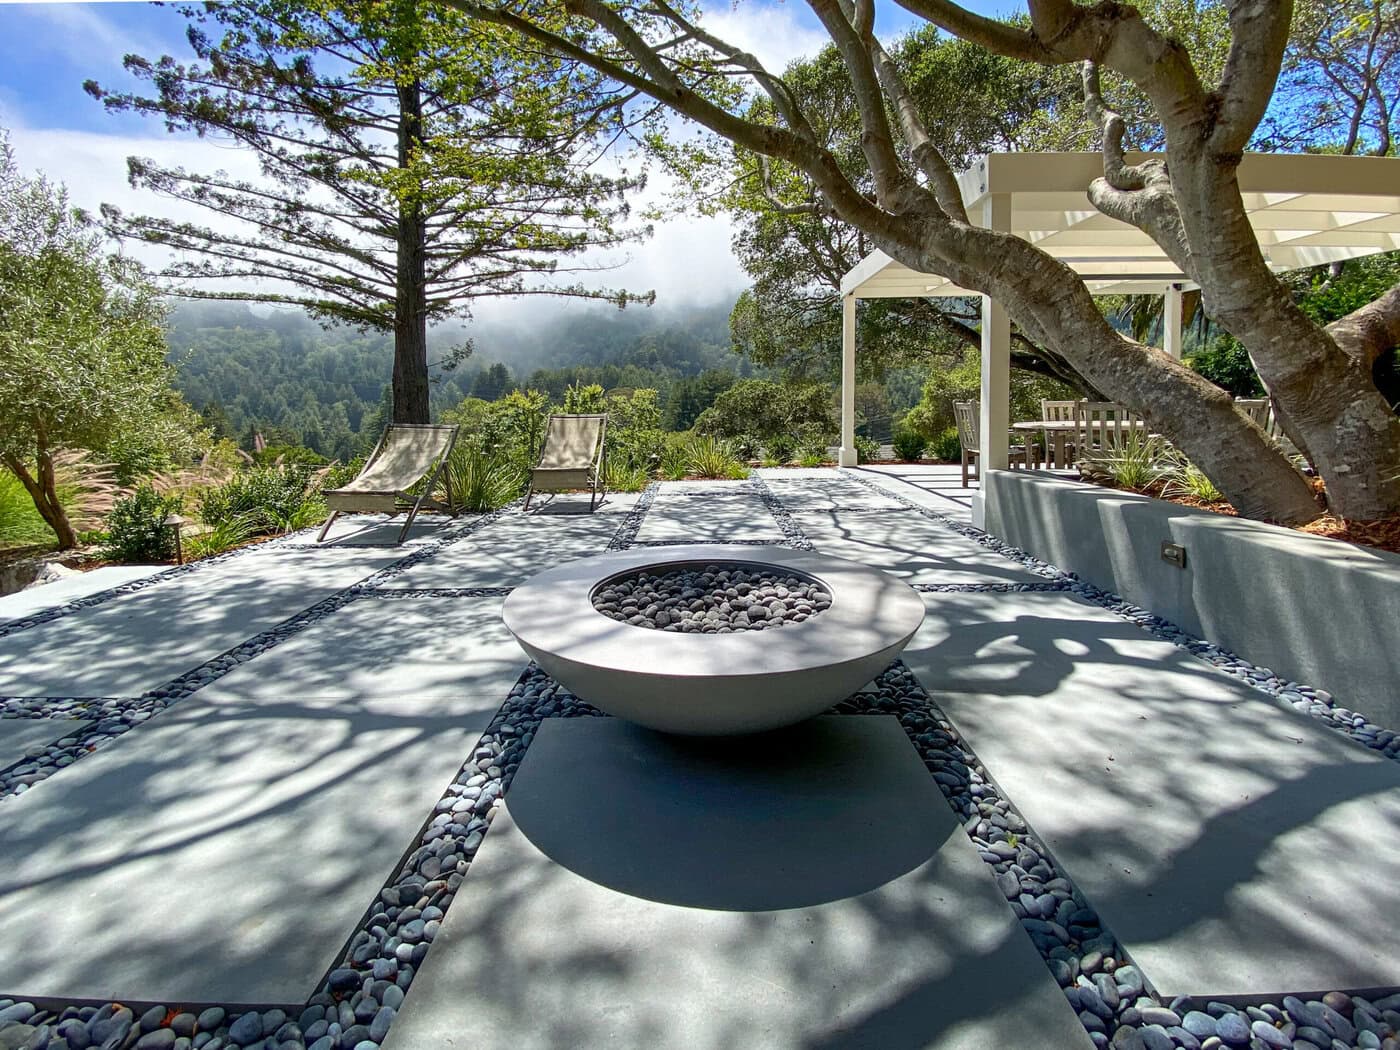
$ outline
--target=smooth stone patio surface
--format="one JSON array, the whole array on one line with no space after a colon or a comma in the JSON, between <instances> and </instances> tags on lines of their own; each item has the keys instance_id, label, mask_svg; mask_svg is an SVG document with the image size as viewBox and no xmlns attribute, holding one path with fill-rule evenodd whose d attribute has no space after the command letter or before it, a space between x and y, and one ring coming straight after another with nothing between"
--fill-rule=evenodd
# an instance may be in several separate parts
<instances>
[{"instance_id":1,"label":"smooth stone patio surface","mask_svg":"<svg viewBox=\"0 0 1400 1050\"><path fill-rule=\"evenodd\" d=\"M1297 714L1096 606L1059 594L945 594L925 594L928 617L904 655L906 662L955 723L995 778L1162 994L1224 995L1376 988L1400 984L1400 766Z\"/></svg>"},{"instance_id":2,"label":"smooth stone patio surface","mask_svg":"<svg viewBox=\"0 0 1400 1050\"><path fill-rule=\"evenodd\" d=\"M754 492L737 489L710 491L673 492L668 485L657 495L637 535L637 541L680 541L698 543L761 540L782 543L783 533L770 511Z\"/></svg>"},{"instance_id":3,"label":"smooth stone patio surface","mask_svg":"<svg viewBox=\"0 0 1400 1050\"><path fill-rule=\"evenodd\" d=\"M764 476L771 491L792 511L833 511L846 510L902 512L909 509L890 496L882 495L846 479L833 479L783 478L780 471L772 471Z\"/></svg>"},{"instance_id":4,"label":"smooth stone patio surface","mask_svg":"<svg viewBox=\"0 0 1400 1050\"><path fill-rule=\"evenodd\" d=\"M245 663L197 693L197 697L230 700L309 696L347 700L372 700L378 698L479 699L480 705L471 709L470 727L483 728L522 672L528 659L502 623L500 598L421 598L394 600L366 598L347 605L274 648Z\"/></svg>"},{"instance_id":5,"label":"smooth stone patio surface","mask_svg":"<svg viewBox=\"0 0 1400 1050\"><path fill-rule=\"evenodd\" d=\"M342 515L331 525L323 544L332 547L345 544L370 544L390 547L399 546L399 535L403 528L404 514L391 518L383 514L373 515ZM437 538L442 529L458 521L469 521L471 516L465 515L455 519L445 515L420 514L416 518L401 546L409 549L420 546ZM298 538L298 542L313 542L319 531L319 527Z\"/></svg>"},{"instance_id":6,"label":"smooth stone patio surface","mask_svg":"<svg viewBox=\"0 0 1400 1050\"><path fill-rule=\"evenodd\" d=\"M818 551L885 569L909 584L1014 584L1047 582L1017 563L962 536L912 510L883 513L828 511L807 511L794 509L792 515Z\"/></svg>"},{"instance_id":7,"label":"smooth stone patio surface","mask_svg":"<svg viewBox=\"0 0 1400 1050\"><path fill-rule=\"evenodd\" d=\"M386 583L385 589L513 587L546 567L604 551L636 498L612 497L606 507L593 514L550 512L523 514L513 511L455 542ZM565 506L562 498L554 507Z\"/></svg>"},{"instance_id":8,"label":"smooth stone patio surface","mask_svg":"<svg viewBox=\"0 0 1400 1050\"><path fill-rule=\"evenodd\" d=\"M1087 1035L1020 928L895 719L876 715L818 719L780 733L741 741L681 741L610 719L545 719L385 1043L386 1050L482 1046L626 1050L734 1048L936 1047L945 1050L1000 1046L1091 1047Z\"/></svg>"},{"instance_id":9,"label":"smooth stone patio surface","mask_svg":"<svg viewBox=\"0 0 1400 1050\"><path fill-rule=\"evenodd\" d=\"M138 591L0 639L0 695L21 696L129 697L157 687L403 557L405 550L368 551L361 549L289 549L279 546L253 550L188 572Z\"/></svg>"},{"instance_id":10,"label":"smooth stone patio surface","mask_svg":"<svg viewBox=\"0 0 1400 1050\"><path fill-rule=\"evenodd\" d=\"M80 731L91 725L91 721L59 719L0 719L0 770L21 762L30 748L53 743L61 738Z\"/></svg>"},{"instance_id":11,"label":"smooth stone patio surface","mask_svg":"<svg viewBox=\"0 0 1400 1050\"><path fill-rule=\"evenodd\" d=\"M885 489L956 521L966 524L971 523L971 502L980 487L978 480L972 479L969 487L962 487L960 466L956 464L868 464L855 468L862 476Z\"/></svg>"},{"instance_id":12,"label":"smooth stone patio surface","mask_svg":"<svg viewBox=\"0 0 1400 1050\"><path fill-rule=\"evenodd\" d=\"M156 574L169 568L165 565L113 565L91 570L0 597L0 625L110 589Z\"/></svg>"},{"instance_id":13,"label":"smooth stone patio surface","mask_svg":"<svg viewBox=\"0 0 1400 1050\"><path fill-rule=\"evenodd\" d=\"M333 700L311 698L211 701L195 695L20 796L0 803L0 837L7 861L0 867L0 923L6 950L0 953L0 988L19 995L187 1003L288 1003L305 1001L338 954L463 761L480 729L484 705L499 706L503 694L494 687L490 696Z\"/></svg>"}]
</instances>

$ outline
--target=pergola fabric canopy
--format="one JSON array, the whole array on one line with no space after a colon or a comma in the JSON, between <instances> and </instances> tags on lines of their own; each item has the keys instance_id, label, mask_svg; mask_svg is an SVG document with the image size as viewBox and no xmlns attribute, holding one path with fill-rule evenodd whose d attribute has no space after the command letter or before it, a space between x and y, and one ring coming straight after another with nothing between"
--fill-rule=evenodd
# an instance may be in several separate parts
<instances>
[{"instance_id":1,"label":"pergola fabric canopy","mask_svg":"<svg viewBox=\"0 0 1400 1050\"><path fill-rule=\"evenodd\" d=\"M1167 298L1163 331L1164 350L1181 355L1180 293L1195 286L1144 232L1100 213L1089 201L1087 187L1104 172L1101 153L1005 153L985 155L958 178L970 219L987 228L1014 233L1064 262L1082 277L1093 294L1161 294ZM1279 272L1400 249L1400 158L1286 154L1246 154L1238 168L1238 179L1247 213L1269 265ZM842 280L843 325L841 466L855 466L855 302L864 298L977 296L940 276L917 272L876 250L851 269ZM1007 466L1010 322L1002 306L983 296L980 444L983 469ZM974 496L973 521L980 526L980 500ZM1128 154L1129 164L1147 159L1147 154Z\"/></svg>"},{"instance_id":2,"label":"pergola fabric canopy","mask_svg":"<svg viewBox=\"0 0 1400 1050\"><path fill-rule=\"evenodd\" d=\"M1086 187L1104 171L1099 153L1006 153L986 155L959 177L963 198L975 222L983 215L983 204L991 195L1010 195L1009 230L1060 259L1082 276L1094 294L1162 294L1172 285L1193 286L1144 232L1098 212L1089 201ZM1400 160L1388 158L1285 154L1246 154L1238 173L1245 206L1267 260L1280 271L1400 249ZM842 280L841 295L867 298L979 295L954 285L945 278L914 271L877 250L858 263ZM1129 154L1130 164L1146 159L1145 154Z\"/></svg>"}]
</instances>

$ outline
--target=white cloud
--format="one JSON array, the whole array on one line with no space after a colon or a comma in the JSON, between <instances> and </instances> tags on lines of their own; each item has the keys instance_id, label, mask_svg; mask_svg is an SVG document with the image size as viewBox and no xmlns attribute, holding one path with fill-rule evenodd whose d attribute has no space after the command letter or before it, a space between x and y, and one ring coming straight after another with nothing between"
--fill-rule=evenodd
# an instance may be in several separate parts
<instances>
[{"instance_id":1,"label":"white cloud","mask_svg":"<svg viewBox=\"0 0 1400 1050\"><path fill-rule=\"evenodd\" d=\"M52 41L60 41L63 57L74 64L105 70L127 54L135 53L154 59L170 51L170 45L152 36L134 33L96 10L92 3L29 3L23 8L30 19L45 24L38 30Z\"/></svg>"},{"instance_id":2,"label":"white cloud","mask_svg":"<svg viewBox=\"0 0 1400 1050\"><path fill-rule=\"evenodd\" d=\"M747 0L732 3L722 0L705 6L701 24L717 37L756 56L770 72L781 73L793 59L814 56L829 39L821 29L801 24L797 9L782 2L758 2Z\"/></svg>"}]
</instances>

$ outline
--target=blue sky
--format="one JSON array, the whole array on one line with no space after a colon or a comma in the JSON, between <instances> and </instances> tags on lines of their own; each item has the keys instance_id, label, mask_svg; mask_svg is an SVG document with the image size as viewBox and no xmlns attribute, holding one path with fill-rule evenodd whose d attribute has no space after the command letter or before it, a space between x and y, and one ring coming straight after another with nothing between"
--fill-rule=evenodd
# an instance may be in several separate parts
<instances>
[{"instance_id":1,"label":"blue sky","mask_svg":"<svg viewBox=\"0 0 1400 1050\"><path fill-rule=\"evenodd\" d=\"M219 143L169 135L160 121L131 114L110 114L81 88L89 77L116 91L139 85L122 67L123 56L130 51L152 59L168 53L183 61L190 57L185 20L174 8L132 2L11 4L0 0L0 126L10 130L21 169L39 170L67 184L75 203L94 210L101 203L205 221L197 212L181 215L126 186L125 156L136 154L204 170L214 166L255 178L250 157ZM653 239L616 260L619 270L606 276L606 283L655 288L660 299L712 298L737 292L748 283L729 251L730 229L725 219L677 219L658 225ZM706 24L719 36L752 51L774 69L796 56L811 53L827 38L803 0L706 0ZM916 21L890 0L878 0L877 30L887 41ZM1015 0L964 0L967 6L986 14L1006 14L1024 7ZM482 316L514 313L514 307L499 304L480 310ZM653 180L657 194L666 191Z\"/></svg>"}]
</instances>

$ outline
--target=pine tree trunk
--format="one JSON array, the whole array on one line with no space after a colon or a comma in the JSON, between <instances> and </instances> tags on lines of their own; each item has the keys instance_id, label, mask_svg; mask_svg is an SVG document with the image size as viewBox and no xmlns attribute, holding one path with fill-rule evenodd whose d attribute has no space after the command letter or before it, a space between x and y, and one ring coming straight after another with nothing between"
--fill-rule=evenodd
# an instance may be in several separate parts
<instances>
[{"instance_id":1,"label":"pine tree trunk","mask_svg":"<svg viewBox=\"0 0 1400 1050\"><path fill-rule=\"evenodd\" d=\"M426 332L426 226L419 201L415 197L400 198L397 239L396 293L394 335L393 402L393 421L397 423L430 423L429 383ZM421 88L416 80L399 86L400 114L398 134L398 162L401 169L410 167L423 136Z\"/></svg>"},{"instance_id":2,"label":"pine tree trunk","mask_svg":"<svg viewBox=\"0 0 1400 1050\"><path fill-rule=\"evenodd\" d=\"M59 550L76 549L79 545L78 537L67 516L56 491L56 479L51 457L46 448L40 448L38 455L38 479L31 475L25 464L9 454L3 457L4 464L18 477L32 498L38 512L56 535Z\"/></svg>"}]
</instances>

